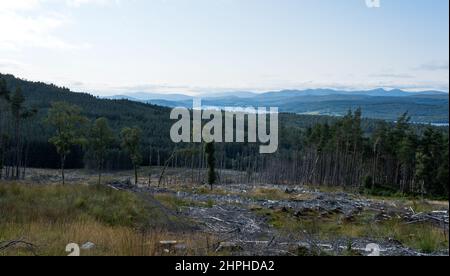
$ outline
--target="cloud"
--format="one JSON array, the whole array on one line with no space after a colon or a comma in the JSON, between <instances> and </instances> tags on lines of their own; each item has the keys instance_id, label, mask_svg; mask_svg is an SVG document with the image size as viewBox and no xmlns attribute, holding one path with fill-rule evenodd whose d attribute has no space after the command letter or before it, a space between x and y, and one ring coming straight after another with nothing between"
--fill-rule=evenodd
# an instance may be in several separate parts
<instances>
[{"instance_id":1,"label":"cloud","mask_svg":"<svg viewBox=\"0 0 450 276\"><path fill-rule=\"evenodd\" d=\"M449 61L433 61L423 64L419 65L416 69L415 67L416 70L429 71L442 71L449 70Z\"/></svg>"},{"instance_id":2,"label":"cloud","mask_svg":"<svg viewBox=\"0 0 450 276\"><path fill-rule=\"evenodd\" d=\"M66 4L71 7L79 7L82 5L87 4L106 5L113 3L118 4L116 5L120 4L120 0L66 0Z\"/></svg>"},{"instance_id":3,"label":"cloud","mask_svg":"<svg viewBox=\"0 0 450 276\"><path fill-rule=\"evenodd\" d=\"M169 93L176 92L189 92L194 88L187 86L179 85L157 84L139 84L141 85L137 85L121 86L111 87L112 91L113 90L128 92L171 92Z\"/></svg>"},{"instance_id":4,"label":"cloud","mask_svg":"<svg viewBox=\"0 0 450 276\"><path fill-rule=\"evenodd\" d=\"M120 4L121 0L0 0L0 11L17 11L32 10L40 7L47 4L60 4L65 5L71 7L79 7L83 5L90 4L101 5L116 4Z\"/></svg>"},{"instance_id":5,"label":"cloud","mask_svg":"<svg viewBox=\"0 0 450 276\"><path fill-rule=\"evenodd\" d=\"M22 63L14 60L6 59L1 59L0 57L0 70L4 70L19 69L24 67L25 65Z\"/></svg>"},{"instance_id":6,"label":"cloud","mask_svg":"<svg viewBox=\"0 0 450 276\"><path fill-rule=\"evenodd\" d=\"M0 11L7 12L22 10L30 10L38 7L43 0L12 0L14 1L7 0L3 0L1 1L0 2Z\"/></svg>"},{"instance_id":7,"label":"cloud","mask_svg":"<svg viewBox=\"0 0 450 276\"><path fill-rule=\"evenodd\" d=\"M90 47L89 43L68 41L64 40L56 35L56 32L61 30L68 25L74 23L72 19L69 15L66 7L77 8L83 5L91 4L104 5L112 3L119 4L120 0L11 0L0 0L0 40L0 50L11 51L17 51L24 48L43 48L65 50L84 49Z\"/></svg>"},{"instance_id":8,"label":"cloud","mask_svg":"<svg viewBox=\"0 0 450 276\"><path fill-rule=\"evenodd\" d=\"M381 78L398 79L407 79L414 78L414 76L408 74L404 74L388 73L382 73L378 74L372 74L368 76L371 78Z\"/></svg>"},{"instance_id":9,"label":"cloud","mask_svg":"<svg viewBox=\"0 0 450 276\"><path fill-rule=\"evenodd\" d=\"M55 30L59 29L68 23L68 19L64 16L55 14L49 15L42 15L34 16L22 15L12 12L0 13L0 26L8 26L8 27L0 29L0 48L5 50L18 50L25 47L40 48L63 49L72 49L77 48L82 45L77 45L64 41L53 34Z\"/></svg>"}]
</instances>

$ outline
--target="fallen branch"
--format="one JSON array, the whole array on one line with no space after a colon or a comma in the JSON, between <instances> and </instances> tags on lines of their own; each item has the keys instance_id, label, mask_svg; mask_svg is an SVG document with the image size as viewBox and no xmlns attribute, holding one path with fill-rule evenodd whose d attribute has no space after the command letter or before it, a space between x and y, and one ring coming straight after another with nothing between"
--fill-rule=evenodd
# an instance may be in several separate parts
<instances>
[{"instance_id":1,"label":"fallen branch","mask_svg":"<svg viewBox=\"0 0 450 276\"><path fill-rule=\"evenodd\" d=\"M274 242L276 238L277 237L273 236L269 243L268 242L267 247L270 247Z\"/></svg>"},{"instance_id":2,"label":"fallen branch","mask_svg":"<svg viewBox=\"0 0 450 276\"><path fill-rule=\"evenodd\" d=\"M0 242L0 251L3 251L13 247L20 244L25 245L28 250L34 255L37 256L36 252L35 251L35 245L29 242L27 242L21 239L17 240L16 240Z\"/></svg>"},{"instance_id":3,"label":"fallen branch","mask_svg":"<svg viewBox=\"0 0 450 276\"><path fill-rule=\"evenodd\" d=\"M111 185L108 185L106 186L114 190L118 191L122 190L118 188Z\"/></svg>"},{"instance_id":4,"label":"fallen branch","mask_svg":"<svg viewBox=\"0 0 450 276\"><path fill-rule=\"evenodd\" d=\"M164 176L167 169L169 165L172 160L176 155L177 154L177 150L175 147L175 149L166 161L164 165L163 170L161 172L158 183L158 188L160 187Z\"/></svg>"},{"instance_id":5,"label":"fallen branch","mask_svg":"<svg viewBox=\"0 0 450 276\"><path fill-rule=\"evenodd\" d=\"M418 213L411 216L405 218L409 221L405 224L411 224L428 222L438 224L445 227L448 227L449 220L448 213L447 211L433 211L429 213Z\"/></svg>"},{"instance_id":6,"label":"fallen branch","mask_svg":"<svg viewBox=\"0 0 450 276\"><path fill-rule=\"evenodd\" d=\"M216 221L221 222L226 222L224 220L214 217L210 216L209 218Z\"/></svg>"}]
</instances>

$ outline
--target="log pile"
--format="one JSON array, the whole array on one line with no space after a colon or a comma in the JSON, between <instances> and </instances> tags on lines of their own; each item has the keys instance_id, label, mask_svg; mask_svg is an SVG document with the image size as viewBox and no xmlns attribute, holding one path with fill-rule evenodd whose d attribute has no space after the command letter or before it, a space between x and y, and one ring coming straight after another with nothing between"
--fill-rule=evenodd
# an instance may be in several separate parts
<instances>
[{"instance_id":1,"label":"log pile","mask_svg":"<svg viewBox=\"0 0 450 276\"><path fill-rule=\"evenodd\" d=\"M449 214L448 210L446 211L435 211L429 212L413 213L407 220L407 224L423 223L428 222L426 223L431 223L444 228L448 230L449 224Z\"/></svg>"}]
</instances>

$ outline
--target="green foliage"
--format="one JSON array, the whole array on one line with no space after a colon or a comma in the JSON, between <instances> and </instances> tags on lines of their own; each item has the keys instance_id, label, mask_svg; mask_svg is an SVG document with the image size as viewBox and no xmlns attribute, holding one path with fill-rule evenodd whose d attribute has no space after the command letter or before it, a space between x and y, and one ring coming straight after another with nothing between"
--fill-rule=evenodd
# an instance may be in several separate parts
<instances>
[{"instance_id":1,"label":"green foliage","mask_svg":"<svg viewBox=\"0 0 450 276\"><path fill-rule=\"evenodd\" d=\"M302 170L301 181L314 185L343 186L356 189L370 184L368 180L372 181L371 189L386 187L391 190L405 194L448 197L448 127L430 127L442 138L432 139L426 137L426 127L410 123L409 114L403 114L395 123L363 118L368 114L366 108L360 109L354 104L342 103L343 117L280 114L280 147L277 155L267 156L260 160L262 164L278 164L283 167L292 166L298 160ZM20 86L26 99L23 105L28 109L34 105L38 110L36 120L23 127L27 134L22 136L24 144L30 149L27 155L27 166L34 167L57 168L61 162L59 152L71 152L64 161L68 168L98 167L98 164L92 164L97 158L90 147L86 150L79 146L55 147L48 142L50 137L55 136L54 129L42 123L49 110L51 102L60 101L83 107L85 116L91 120L106 118L114 132L119 133L124 128L135 125L142 130L139 149L130 151L116 142L111 144L105 154L105 162L104 167L111 170L132 168L137 163L147 166L165 164L172 155L176 145L170 140L169 130L173 122L169 118L170 109L153 105L121 100L108 100L81 93L72 93L68 89L42 83L24 81L9 75L0 75L6 82L6 90L0 87L2 91L11 91ZM216 144L221 163L226 169L247 170L250 179L255 173L255 168L247 164L254 164L258 158L258 145L249 143L229 143L227 144ZM196 168L203 166L201 151L191 151L192 145L177 145L177 156L171 161L188 163ZM0 142L7 151L5 160L11 164L14 141L14 134L1 129L9 124L0 122ZM279 181L285 181L286 171L280 171ZM139 156L131 155L132 152L139 152ZM256 170L267 169L258 165ZM425 147L428 143L435 146ZM403 112L397 108L395 112Z\"/></svg>"},{"instance_id":2,"label":"green foliage","mask_svg":"<svg viewBox=\"0 0 450 276\"><path fill-rule=\"evenodd\" d=\"M380 122L371 135L366 135L362 129L361 110L356 110L354 113L350 112L332 125L324 124L318 124L306 131L306 147L313 147L320 157L342 159L339 164L341 168L337 173L344 171L345 176L350 175L359 168L365 172L360 178L360 188L367 193L379 195L408 194L413 195L426 195L430 197L448 197L448 134L434 127L428 127L419 134L410 123L410 117L405 113L398 120L396 124L392 126L387 123ZM355 177L345 181L347 185L355 185ZM357 164L354 160L360 160Z\"/></svg>"},{"instance_id":3,"label":"green foliage","mask_svg":"<svg viewBox=\"0 0 450 276\"><path fill-rule=\"evenodd\" d=\"M19 87L17 87L15 91L10 98L11 107L11 111L14 117L16 118L20 117L20 111L21 113L23 106L24 101L25 103L25 97L23 96L22 89Z\"/></svg>"},{"instance_id":4,"label":"green foliage","mask_svg":"<svg viewBox=\"0 0 450 276\"><path fill-rule=\"evenodd\" d=\"M4 134L3 121L7 111L9 99L10 99L10 92L8 89L5 79L1 78L0 79L0 180L2 177L2 172L4 165L4 158L7 136L5 132Z\"/></svg>"},{"instance_id":5,"label":"green foliage","mask_svg":"<svg viewBox=\"0 0 450 276\"><path fill-rule=\"evenodd\" d=\"M406 246L419 250L424 253L430 253L442 250L448 249L448 234L437 226L430 224L421 224L417 225L405 224L402 219L394 218L384 221L377 221L375 213L368 211L363 212L355 216L352 221L345 220L345 216L339 214L335 214L328 216L321 216L318 212L314 211L300 218L295 216L292 212L284 210L274 210L262 208L254 209L255 213L267 219L269 224L276 228L283 233L290 234L297 238L307 238L316 237L322 240L327 240L346 239L350 240L360 238L380 240L392 238L399 241ZM350 247L346 250L352 251Z\"/></svg>"},{"instance_id":6,"label":"green foliage","mask_svg":"<svg viewBox=\"0 0 450 276\"><path fill-rule=\"evenodd\" d=\"M131 128L127 127L122 130L121 134L122 142L122 148L128 152L131 160L133 164L135 172L135 184L136 186L138 181L137 176L137 170L138 166L142 163L142 157L140 148L141 142L142 130L137 127Z\"/></svg>"},{"instance_id":7,"label":"green foliage","mask_svg":"<svg viewBox=\"0 0 450 276\"><path fill-rule=\"evenodd\" d=\"M66 88L39 82L32 82L19 79L11 75L0 75L0 79L6 80L8 90L13 91L16 87L20 86L26 99L25 106L37 108L38 112L34 123L27 126L27 131L30 135L26 137L30 145L30 152L28 156L28 165L34 167L60 168L60 156L48 141L54 134L54 129L43 123L53 102L65 102L71 105L75 105L83 108L83 115L92 121L102 117L108 119L111 127L118 135L123 127L136 126L142 129L142 136L150 138L140 140L144 165L148 165L149 150L153 150L154 157L158 151L162 162L171 154L175 145L170 138L170 128L173 123L170 119L170 109L153 105L123 100L111 100L103 99L84 93L73 93ZM108 153L105 162L105 168L112 169L130 169L132 165L125 151L121 149L119 141L116 142ZM66 161L67 168L79 168L84 166L84 153L79 146L71 147L71 152ZM155 157L152 163L156 164L157 159ZM41 156L46 156L45 160Z\"/></svg>"},{"instance_id":8,"label":"green foliage","mask_svg":"<svg viewBox=\"0 0 450 276\"><path fill-rule=\"evenodd\" d=\"M81 185L73 186L31 186L16 184L8 184L0 186L0 210L7 210L0 218L0 225L4 225L10 223L25 223L45 221L48 223L60 223L70 221L82 217L95 220L102 223L113 226L124 226L135 227L145 225L150 215L143 202L130 193L115 191L106 187L96 186L85 186Z\"/></svg>"},{"instance_id":9,"label":"green foliage","mask_svg":"<svg viewBox=\"0 0 450 276\"><path fill-rule=\"evenodd\" d=\"M132 128L124 128L121 133L122 141L122 146L130 155L133 164L138 165L141 161L142 163L142 156L140 153L140 143L142 132L140 128L136 127Z\"/></svg>"},{"instance_id":10,"label":"green foliage","mask_svg":"<svg viewBox=\"0 0 450 276\"><path fill-rule=\"evenodd\" d=\"M56 132L54 136L50 138L50 142L55 145L59 154L64 156L69 154L70 150L73 145L81 145L85 143L85 139L83 131L83 127L87 121L85 117L81 115L82 110L77 106L69 104L65 102L56 102L52 104L52 108L49 110L46 122L55 129Z\"/></svg>"},{"instance_id":11,"label":"green foliage","mask_svg":"<svg viewBox=\"0 0 450 276\"><path fill-rule=\"evenodd\" d=\"M13 94L9 95L7 87L3 83L0 88L2 97L0 105L1 113L3 113L5 102L10 105L9 108L11 115L12 131L10 143L10 155L13 155L9 162L14 169L12 172L11 177L18 179L20 178L20 167L23 160L23 152L22 150L24 142L23 131L23 121L32 117L36 114L36 110L33 108L30 109L25 106L25 99L20 86L17 86ZM0 162L0 168L3 168L4 150L8 136L4 135L3 132L4 126L2 126L4 113L0 118L0 146L2 147L0 155L2 159ZM11 124L6 124L7 128Z\"/></svg>"},{"instance_id":12,"label":"green foliage","mask_svg":"<svg viewBox=\"0 0 450 276\"><path fill-rule=\"evenodd\" d=\"M433 196L444 195L448 195L448 135L445 139L441 132L437 132L431 128L428 128L425 132L419 146L416 154L417 164L416 177L423 184L422 191Z\"/></svg>"},{"instance_id":13,"label":"green foliage","mask_svg":"<svg viewBox=\"0 0 450 276\"><path fill-rule=\"evenodd\" d=\"M101 182L101 170L103 169L105 156L106 156L107 152L114 143L114 135L113 131L110 127L106 118L98 118L93 124L90 129L88 137L88 145L89 149L93 152L97 163L97 168L99 172L99 180L98 184L102 183Z\"/></svg>"},{"instance_id":14,"label":"green foliage","mask_svg":"<svg viewBox=\"0 0 450 276\"><path fill-rule=\"evenodd\" d=\"M100 118L95 121L91 127L88 139L88 143L90 148L95 152L98 159L102 158L108 149L114 142L114 135L113 131L110 127L106 118Z\"/></svg>"},{"instance_id":15,"label":"green foliage","mask_svg":"<svg viewBox=\"0 0 450 276\"><path fill-rule=\"evenodd\" d=\"M64 176L64 168L66 157L70 152L73 145L83 145L86 141L84 134L84 126L87 122L87 118L81 115L81 108L64 102L57 102L52 104L52 108L49 110L46 122L56 130L54 136L49 139L49 142L55 146L61 158L61 165L63 185L65 181Z\"/></svg>"},{"instance_id":16,"label":"green foliage","mask_svg":"<svg viewBox=\"0 0 450 276\"><path fill-rule=\"evenodd\" d=\"M10 100L9 99L10 95L10 91L8 89L6 82L6 80L2 78L0 78L0 99Z\"/></svg>"},{"instance_id":17,"label":"green foliage","mask_svg":"<svg viewBox=\"0 0 450 276\"><path fill-rule=\"evenodd\" d=\"M450 194L449 193L449 141L448 134L443 140L443 150L441 153L441 162L439 167L437 170L437 174L436 179L437 183L440 183L442 189L441 194L446 195Z\"/></svg>"}]
</instances>

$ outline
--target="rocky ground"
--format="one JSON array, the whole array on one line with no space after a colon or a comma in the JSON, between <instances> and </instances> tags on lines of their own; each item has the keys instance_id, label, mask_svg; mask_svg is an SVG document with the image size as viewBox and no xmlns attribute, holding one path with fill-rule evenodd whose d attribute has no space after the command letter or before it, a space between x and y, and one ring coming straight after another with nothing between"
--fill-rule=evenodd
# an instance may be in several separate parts
<instances>
[{"instance_id":1,"label":"rocky ground","mask_svg":"<svg viewBox=\"0 0 450 276\"><path fill-rule=\"evenodd\" d=\"M330 238L326 228L321 228L321 223L328 225L338 224L367 223L380 224L384 221L396 220L405 225L431 224L436 229L441 229L442 233L448 237L448 205L430 205L430 209L420 213L405 204L392 201L370 199L342 192L323 192L303 187L264 185L252 186L235 184L216 186L214 191L209 191L207 187L193 188L178 186L161 188L145 185L134 187L120 181L110 183L112 188L127 190L149 197L169 195L189 203L177 209L177 215L189 218L200 230L221 237L216 249L217 254L248 255L366 255L372 254L417 256L422 255L449 255L448 249L440 249L436 251L424 253L417 249L410 248L393 237L387 236L370 237L370 233L366 236L358 235L354 237L343 235L337 235ZM370 213L370 218L364 222L360 221L360 217ZM274 217L283 216L283 220L273 222ZM290 228L279 223L293 224ZM318 224L316 228L311 227L311 222ZM303 229L302 221L308 222Z\"/></svg>"},{"instance_id":2,"label":"rocky ground","mask_svg":"<svg viewBox=\"0 0 450 276\"><path fill-rule=\"evenodd\" d=\"M215 185L212 191L209 186L194 182L199 171L175 169L168 169L164 178L160 181L161 168L142 168L139 172L140 178L136 187L130 177L134 173L130 171L103 173L102 184L112 189L133 193L142 199L142 207L146 210L158 210L143 217L142 225L130 231L148 231L154 228L138 228L144 225L151 225L172 234L161 238L175 238L180 240L155 240L156 251L151 254L161 255L187 255L194 254L248 256L363 255L408 256L449 255L449 201L436 201L402 198L383 198L364 195L338 188L301 186L295 185L239 184L247 178L235 171L221 171L221 179L225 184ZM22 184L52 186L61 185L60 171L54 170L29 169ZM67 170L66 175L66 185L97 185L99 179L95 171L79 170ZM195 234L195 239L189 239L191 234ZM100 238L99 244L106 243ZM90 232L86 238L91 239Z\"/></svg>"},{"instance_id":3,"label":"rocky ground","mask_svg":"<svg viewBox=\"0 0 450 276\"><path fill-rule=\"evenodd\" d=\"M391 199L367 197L340 190L320 189L308 187L260 184L233 184L215 185L213 192L206 185L186 184L191 172L167 171L167 178L173 178L177 181L165 181L158 187L159 170L155 168L149 171L141 171L140 175L149 177L140 178L138 187L131 185L130 172L104 174L104 182L113 189L130 191L166 211L168 217L177 217L188 220L188 225L172 225L175 227L203 232L217 237L218 241L213 247L214 254L221 255L253 256L258 255L368 255L373 254L401 256L441 255L448 256L449 202L438 202L402 199ZM61 180L57 171L31 170L28 178L34 183L57 183ZM77 170L67 172L67 182L75 184L83 183L96 184L96 174ZM176 244L181 250L184 245Z\"/></svg>"}]
</instances>

